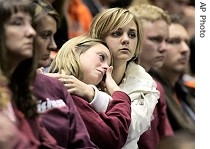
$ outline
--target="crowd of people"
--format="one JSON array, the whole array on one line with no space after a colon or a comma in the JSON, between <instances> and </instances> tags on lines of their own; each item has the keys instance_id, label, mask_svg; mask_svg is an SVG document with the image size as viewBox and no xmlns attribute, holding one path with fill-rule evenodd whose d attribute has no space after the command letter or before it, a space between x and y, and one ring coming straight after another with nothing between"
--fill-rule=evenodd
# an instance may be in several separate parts
<instances>
[{"instance_id":1,"label":"crowd of people","mask_svg":"<svg viewBox=\"0 0 210 149\"><path fill-rule=\"evenodd\" d=\"M195 149L195 87L192 82L194 78L194 54L195 47L194 29L192 23L194 5L190 0L174 1L169 5L168 1L142 0L114 0L30 0L0 0L0 54L0 149L7 149L91 149L163 149L174 148L179 149L186 148ZM176 140L180 140L177 146Z\"/></svg>"}]
</instances>

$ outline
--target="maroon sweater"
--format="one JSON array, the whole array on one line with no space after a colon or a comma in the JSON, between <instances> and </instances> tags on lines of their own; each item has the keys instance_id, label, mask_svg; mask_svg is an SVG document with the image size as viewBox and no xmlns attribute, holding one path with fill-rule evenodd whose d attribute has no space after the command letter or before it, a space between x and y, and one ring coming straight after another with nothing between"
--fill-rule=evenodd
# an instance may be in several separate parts
<instances>
[{"instance_id":1,"label":"maroon sweater","mask_svg":"<svg viewBox=\"0 0 210 149\"><path fill-rule=\"evenodd\" d=\"M11 140L11 143L14 143L14 149L22 148L39 149L58 149L58 147L54 138L49 134L44 126L43 127L42 121L39 117L32 119L26 119L23 113L20 111L14 106L14 112L17 119L17 127L20 131L19 132L19 136L20 138L16 138L16 140L17 140L21 138L21 140L22 141L18 142L14 140Z\"/></svg>"},{"instance_id":2,"label":"maroon sweater","mask_svg":"<svg viewBox=\"0 0 210 149\"><path fill-rule=\"evenodd\" d=\"M85 123L89 133L92 141L101 149L121 149L121 148L125 143L127 138L128 132L129 127L131 119L131 105L130 107L131 102L129 96L123 92L118 91L114 93L112 97L113 99L110 103L106 112L107 113L98 113L94 111L90 104L83 99L77 96L72 96L77 107Z\"/></svg>"},{"instance_id":3,"label":"maroon sweater","mask_svg":"<svg viewBox=\"0 0 210 149\"><path fill-rule=\"evenodd\" d=\"M38 110L42 115L44 125L52 136L55 138L58 144L61 148L65 148L88 149L93 149L98 148L90 141L90 137L86 127L74 103L72 98L68 92L66 88L61 82L54 78L49 77L42 74L37 74L34 85L34 91L36 96L38 100Z\"/></svg>"}]
</instances>

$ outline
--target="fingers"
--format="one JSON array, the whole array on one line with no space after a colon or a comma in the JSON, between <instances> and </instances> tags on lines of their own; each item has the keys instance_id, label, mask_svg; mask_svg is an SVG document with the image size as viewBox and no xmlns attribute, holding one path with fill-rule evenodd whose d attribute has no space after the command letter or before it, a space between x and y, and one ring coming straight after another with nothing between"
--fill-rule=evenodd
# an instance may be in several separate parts
<instances>
[{"instance_id":1,"label":"fingers","mask_svg":"<svg viewBox=\"0 0 210 149\"><path fill-rule=\"evenodd\" d=\"M62 69L61 72L62 75L66 75L65 71Z\"/></svg>"},{"instance_id":2,"label":"fingers","mask_svg":"<svg viewBox=\"0 0 210 149\"><path fill-rule=\"evenodd\" d=\"M66 84L67 83L67 79L63 79L63 84Z\"/></svg>"},{"instance_id":3,"label":"fingers","mask_svg":"<svg viewBox=\"0 0 210 149\"><path fill-rule=\"evenodd\" d=\"M112 76L113 66L112 66L108 67L108 68L106 72L106 76L109 77L110 76L111 77Z\"/></svg>"}]
</instances>

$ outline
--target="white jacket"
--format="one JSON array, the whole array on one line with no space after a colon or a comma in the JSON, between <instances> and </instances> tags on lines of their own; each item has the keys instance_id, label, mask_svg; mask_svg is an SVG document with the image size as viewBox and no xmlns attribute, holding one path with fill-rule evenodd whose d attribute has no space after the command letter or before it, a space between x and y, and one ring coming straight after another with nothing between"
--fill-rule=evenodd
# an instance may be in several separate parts
<instances>
[{"instance_id":1,"label":"white jacket","mask_svg":"<svg viewBox=\"0 0 210 149\"><path fill-rule=\"evenodd\" d=\"M137 143L140 137L140 135L149 129L151 120L152 120L152 115L159 98L159 91L155 88L157 88L157 84L156 83L148 73L147 73L143 67L132 62L130 62L127 67L122 83L120 84L120 88L126 93L128 94L131 99L131 124L130 124L128 137L126 142L122 149L137 149L138 147Z\"/></svg>"}]
</instances>

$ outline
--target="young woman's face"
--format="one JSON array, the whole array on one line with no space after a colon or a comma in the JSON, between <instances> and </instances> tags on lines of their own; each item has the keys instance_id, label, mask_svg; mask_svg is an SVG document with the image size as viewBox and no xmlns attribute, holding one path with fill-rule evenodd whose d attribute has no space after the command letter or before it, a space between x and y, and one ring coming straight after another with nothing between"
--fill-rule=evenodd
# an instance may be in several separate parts
<instances>
[{"instance_id":1,"label":"young woman's face","mask_svg":"<svg viewBox=\"0 0 210 149\"><path fill-rule=\"evenodd\" d=\"M36 37L35 38L35 49L37 52L39 60L39 67L44 67L48 66L51 62L50 53L51 51L56 49L57 47L57 46L54 40L54 35L57 29L57 24L55 20L55 19L48 15L41 19L40 23L36 29L37 33Z\"/></svg>"},{"instance_id":2,"label":"young woman's face","mask_svg":"<svg viewBox=\"0 0 210 149\"><path fill-rule=\"evenodd\" d=\"M109 66L111 63L111 57L109 49L102 44L100 43L98 43L80 55L80 58L81 68L84 74L83 80L80 80L87 84L91 84L95 85L99 84L102 80L103 77L106 72L106 70Z\"/></svg>"},{"instance_id":3,"label":"young woman's face","mask_svg":"<svg viewBox=\"0 0 210 149\"><path fill-rule=\"evenodd\" d=\"M32 57L33 53L33 39L36 33L32 26L31 27L32 20L31 16L27 13L21 12L16 13L12 14L11 18L6 22L4 26L5 30L5 38L6 46L8 53L9 61L14 61L17 63L18 63L27 58L28 58Z\"/></svg>"},{"instance_id":4,"label":"young woman's face","mask_svg":"<svg viewBox=\"0 0 210 149\"><path fill-rule=\"evenodd\" d=\"M137 28L136 24L133 20L131 21L123 27L114 32L112 32L105 38L105 42L106 42L109 48L112 52L114 63L114 65L119 62L119 63L124 62L122 63L129 61L134 55L136 49L137 43Z\"/></svg>"}]
</instances>

